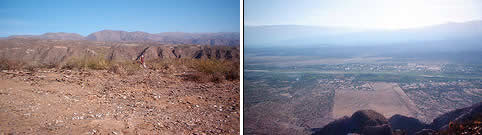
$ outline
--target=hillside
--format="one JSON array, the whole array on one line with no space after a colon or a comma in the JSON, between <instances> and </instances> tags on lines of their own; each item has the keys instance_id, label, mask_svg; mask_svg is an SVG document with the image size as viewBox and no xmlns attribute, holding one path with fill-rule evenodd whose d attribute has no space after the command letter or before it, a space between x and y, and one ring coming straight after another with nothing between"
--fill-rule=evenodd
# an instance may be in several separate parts
<instances>
[{"instance_id":1,"label":"hillside","mask_svg":"<svg viewBox=\"0 0 482 135\"><path fill-rule=\"evenodd\" d=\"M161 44L157 43L109 42L77 40L61 40L13 38L0 41L0 100L0 134L239 134L239 93L240 89L239 78L239 47L223 46L179 45ZM137 58L141 55L145 56L145 69Z\"/></svg>"},{"instance_id":2,"label":"hillside","mask_svg":"<svg viewBox=\"0 0 482 135\"><path fill-rule=\"evenodd\" d=\"M63 40L24 39L14 39L0 40L0 58L3 58L11 60L24 61L30 64L65 64L69 59L88 56L100 56L112 61L116 61L135 60L142 52L145 56L146 60L169 58L200 58L227 59L234 60L239 59L239 47L215 46L187 45L167 45L155 43L131 43L109 42L98 42L78 40L77 41Z\"/></svg>"}]
</instances>

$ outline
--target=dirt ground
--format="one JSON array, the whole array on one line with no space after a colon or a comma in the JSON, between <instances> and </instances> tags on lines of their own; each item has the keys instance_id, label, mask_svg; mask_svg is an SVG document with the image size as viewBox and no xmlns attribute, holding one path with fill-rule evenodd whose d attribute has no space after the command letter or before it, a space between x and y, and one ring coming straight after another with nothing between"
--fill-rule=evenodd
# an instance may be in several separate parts
<instances>
[{"instance_id":1,"label":"dirt ground","mask_svg":"<svg viewBox=\"0 0 482 135\"><path fill-rule=\"evenodd\" d=\"M418 111L413 103L407 96L400 88L397 84L391 83L380 82L372 83L373 90L356 90L347 88L345 89L340 89L336 90L335 95L334 101L333 118L339 118L345 116L351 116L355 112L359 110L367 109L371 109L381 113L388 118L396 114L401 114L405 116L415 117Z\"/></svg>"},{"instance_id":2,"label":"dirt ground","mask_svg":"<svg viewBox=\"0 0 482 135\"><path fill-rule=\"evenodd\" d=\"M239 134L239 81L224 81L220 83L202 83L184 80L188 72L169 73L148 69L140 71L134 75L120 75L104 70L73 70L45 69L34 72L20 71L0 71L0 134L135 134Z\"/></svg>"}]
</instances>

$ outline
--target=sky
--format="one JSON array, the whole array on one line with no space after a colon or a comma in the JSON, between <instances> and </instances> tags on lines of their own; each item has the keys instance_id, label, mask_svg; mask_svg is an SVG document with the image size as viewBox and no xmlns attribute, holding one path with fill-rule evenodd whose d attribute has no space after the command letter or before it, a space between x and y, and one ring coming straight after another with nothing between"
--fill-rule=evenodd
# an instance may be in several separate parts
<instances>
[{"instance_id":1,"label":"sky","mask_svg":"<svg viewBox=\"0 0 482 135\"><path fill-rule=\"evenodd\" d=\"M477 20L482 20L482 0L244 0L244 25L308 25L321 26L344 27L367 29L401 29L421 27L452 22L465 22Z\"/></svg>"},{"instance_id":2,"label":"sky","mask_svg":"<svg viewBox=\"0 0 482 135\"><path fill-rule=\"evenodd\" d=\"M106 29L113 30L136 31L142 31L150 33L171 32L240 32L240 0L0 0L0 37L10 36L8 35L41 34L48 32L62 32L77 33L85 36L94 32Z\"/></svg>"}]
</instances>

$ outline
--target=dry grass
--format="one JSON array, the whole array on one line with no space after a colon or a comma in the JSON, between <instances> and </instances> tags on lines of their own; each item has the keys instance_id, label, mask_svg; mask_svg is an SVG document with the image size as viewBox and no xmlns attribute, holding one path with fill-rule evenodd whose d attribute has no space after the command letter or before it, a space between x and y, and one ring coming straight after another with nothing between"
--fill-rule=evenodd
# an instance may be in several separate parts
<instances>
[{"instance_id":1,"label":"dry grass","mask_svg":"<svg viewBox=\"0 0 482 135\"><path fill-rule=\"evenodd\" d=\"M86 56L82 57L72 57L69 61L68 59L67 63L62 66L62 69L88 69L101 70L108 69L110 66L110 62L107 60L102 56Z\"/></svg>"},{"instance_id":2,"label":"dry grass","mask_svg":"<svg viewBox=\"0 0 482 135\"><path fill-rule=\"evenodd\" d=\"M85 56L87 57L83 57L79 58L80 57L71 58L68 62L61 67L64 69L83 69L104 70L108 70L108 72L114 73L122 75L133 75L137 73L137 71L141 70L141 68L139 64L133 61L110 61L106 59L102 56Z\"/></svg>"},{"instance_id":3,"label":"dry grass","mask_svg":"<svg viewBox=\"0 0 482 135\"><path fill-rule=\"evenodd\" d=\"M156 70L167 73L178 73L180 72L187 73L186 80L189 80L201 82L221 82L225 80L233 81L235 80L239 80L240 76L240 72L239 61L208 59L198 59L182 58L180 59L158 59L150 60L146 62L149 69ZM32 64L28 65L23 62L4 59L0 59L0 69L5 70L14 70L25 69L33 72L40 68L59 68L72 70L73 69L83 69L104 70L108 70L108 72L124 75L133 75L142 69L141 65L137 62L133 61L110 61L102 56L85 56L83 57L72 57L62 64L58 63L38 64Z\"/></svg>"},{"instance_id":4,"label":"dry grass","mask_svg":"<svg viewBox=\"0 0 482 135\"><path fill-rule=\"evenodd\" d=\"M26 70L31 72L35 72L38 69L42 68L46 68L50 69L51 68L55 68L59 67L59 63L55 62L43 63L31 62L27 62L20 60L11 60L4 58L0 58L0 70Z\"/></svg>"},{"instance_id":5,"label":"dry grass","mask_svg":"<svg viewBox=\"0 0 482 135\"><path fill-rule=\"evenodd\" d=\"M169 73L183 71L197 71L186 76L186 80L201 82L220 82L226 80L232 81L239 80L240 73L239 62L235 61L224 60L208 59L157 59L146 62L149 64L149 68L156 70L161 70Z\"/></svg>"},{"instance_id":6,"label":"dry grass","mask_svg":"<svg viewBox=\"0 0 482 135\"><path fill-rule=\"evenodd\" d=\"M0 70L18 70L23 68L25 64L25 62L21 61L19 61L9 60L5 58L1 58L0 61Z\"/></svg>"},{"instance_id":7,"label":"dry grass","mask_svg":"<svg viewBox=\"0 0 482 135\"><path fill-rule=\"evenodd\" d=\"M141 70L140 64L139 64L135 62L119 61L117 62L111 62L109 65L108 72L115 73L121 75L133 75L137 73L137 71Z\"/></svg>"},{"instance_id":8,"label":"dry grass","mask_svg":"<svg viewBox=\"0 0 482 135\"><path fill-rule=\"evenodd\" d=\"M200 72L205 74L212 82L218 82L224 80L239 80L239 62L228 61L226 60L206 59L200 59L202 60L197 60L194 65L193 68Z\"/></svg>"},{"instance_id":9,"label":"dry grass","mask_svg":"<svg viewBox=\"0 0 482 135\"><path fill-rule=\"evenodd\" d=\"M148 67L151 69L156 70L160 70L166 72L170 72L168 73L183 71L188 71L191 66L193 65L194 59L180 58L182 59L156 59L150 60L146 62Z\"/></svg>"}]
</instances>

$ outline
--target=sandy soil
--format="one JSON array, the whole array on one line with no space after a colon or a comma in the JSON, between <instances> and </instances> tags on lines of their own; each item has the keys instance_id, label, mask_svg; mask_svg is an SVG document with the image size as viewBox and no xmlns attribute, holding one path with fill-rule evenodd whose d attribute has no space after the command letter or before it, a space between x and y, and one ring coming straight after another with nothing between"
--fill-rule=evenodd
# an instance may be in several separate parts
<instances>
[{"instance_id":1,"label":"sandy soil","mask_svg":"<svg viewBox=\"0 0 482 135\"><path fill-rule=\"evenodd\" d=\"M239 82L225 81L221 83L200 83L183 80L187 72L173 73L168 73L147 69L133 75L120 75L103 70L74 71L68 70L47 69L34 72L4 71L0 72L0 134L128 134L239 134Z\"/></svg>"},{"instance_id":2,"label":"sandy soil","mask_svg":"<svg viewBox=\"0 0 482 135\"><path fill-rule=\"evenodd\" d=\"M418 113L414 104L400 88L397 84L391 83L377 82L373 84L374 90L357 90L345 88L346 89L337 89L335 92L334 104L333 115L334 118L340 118L344 116L351 116L355 112L359 110L366 109L371 109L376 111L382 114L388 118L396 114L400 114L406 116L414 117Z\"/></svg>"}]
</instances>

